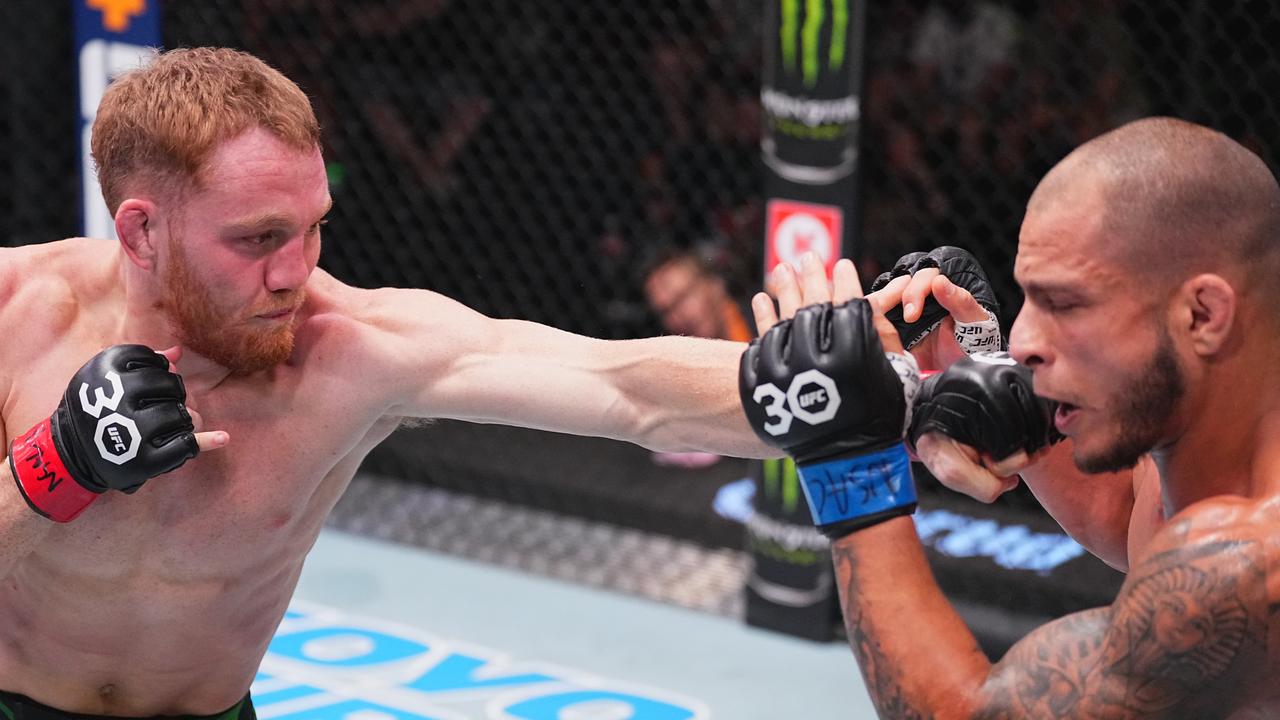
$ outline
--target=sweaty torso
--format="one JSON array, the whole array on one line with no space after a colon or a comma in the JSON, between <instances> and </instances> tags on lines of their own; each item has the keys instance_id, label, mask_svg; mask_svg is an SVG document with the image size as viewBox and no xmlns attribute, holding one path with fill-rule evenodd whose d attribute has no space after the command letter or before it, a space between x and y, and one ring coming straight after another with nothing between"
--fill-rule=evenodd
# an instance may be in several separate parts
<instances>
[{"instance_id":1,"label":"sweaty torso","mask_svg":"<svg viewBox=\"0 0 1280 720\"><path fill-rule=\"evenodd\" d=\"M56 526L0 582L0 687L69 711L126 715L207 714L227 708L243 696L292 593L306 553L364 454L395 428L395 418L385 417L386 403L362 388L358 369L352 367L352 348L360 344L361 325L338 312L324 290L331 282L313 289L300 317L294 354L284 365L248 378L230 377L208 391L192 391L189 404L203 416L206 429L226 429L233 440L227 449L202 454L175 472L151 480L134 495L109 492L72 523ZM124 299L115 288L106 241L69 241L36 248L18 259L32 270L7 307L24 309L0 313L0 335L22 337L22 352L5 351L3 419L9 439L51 414L75 370L103 347L133 339L116 335Z\"/></svg>"}]
</instances>

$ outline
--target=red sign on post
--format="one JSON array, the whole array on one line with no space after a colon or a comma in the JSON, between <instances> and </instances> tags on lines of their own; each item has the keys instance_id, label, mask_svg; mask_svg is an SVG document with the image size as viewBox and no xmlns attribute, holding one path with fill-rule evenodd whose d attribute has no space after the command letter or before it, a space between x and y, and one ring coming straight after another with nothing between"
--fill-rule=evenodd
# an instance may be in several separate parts
<instances>
[{"instance_id":1,"label":"red sign on post","mask_svg":"<svg viewBox=\"0 0 1280 720\"><path fill-rule=\"evenodd\" d=\"M779 262L786 261L798 267L800 258L805 252L814 251L823 261L828 277L832 272L836 261L842 256L843 212L841 207L775 199L767 203L767 224L765 270L767 276Z\"/></svg>"}]
</instances>

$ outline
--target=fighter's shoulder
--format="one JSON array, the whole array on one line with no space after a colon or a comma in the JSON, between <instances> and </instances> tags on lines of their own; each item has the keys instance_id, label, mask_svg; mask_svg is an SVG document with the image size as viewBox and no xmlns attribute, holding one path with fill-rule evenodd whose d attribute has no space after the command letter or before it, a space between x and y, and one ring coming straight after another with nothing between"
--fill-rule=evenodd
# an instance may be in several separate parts
<instances>
[{"instance_id":1,"label":"fighter's shoulder","mask_svg":"<svg viewBox=\"0 0 1280 720\"><path fill-rule=\"evenodd\" d=\"M0 296L5 302L0 307L5 307L25 293L70 288L69 278L66 270L68 257L76 250L75 241L65 240L42 244L0 248Z\"/></svg>"},{"instance_id":2,"label":"fighter's shoulder","mask_svg":"<svg viewBox=\"0 0 1280 720\"><path fill-rule=\"evenodd\" d=\"M318 316L330 322L349 323L353 331L396 333L428 324L456 319L461 315L470 317L476 314L450 298L428 290L390 287L371 289L359 288L344 283L318 269L308 284L308 296L314 300Z\"/></svg>"},{"instance_id":3,"label":"fighter's shoulder","mask_svg":"<svg viewBox=\"0 0 1280 720\"><path fill-rule=\"evenodd\" d=\"M8 333L19 323L31 327L57 331L73 319L79 296L76 279L85 275L89 262L87 253L92 253L93 244L106 241L78 239L0 249L0 333Z\"/></svg>"},{"instance_id":4,"label":"fighter's shoulder","mask_svg":"<svg viewBox=\"0 0 1280 720\"><path fill-rule=\"evenodd\" d=\"M1172 682L1204 698L1213 698L1228 683L1237 690L1268 679L1280 657L1268 647L1280 632L1280 590L1272 577L1280 552L1276 532L1277 504L1271 500L1222 496L1196 502L1171 517L1133 563L1112 611L1113 644L1118 649L1116 671L1155 687ZM1194 667L1195 675L1182 675Z\"/></svg>"},{"instance_id":5,"label":"fighter's shoulder","mask_svg":"<svg viewBox=\"0 0 1280 720\"><path fill-rule=\"evenodd\" d=\"M1145 573L1158 573L1173 568L1195 568L1205 572L1238 575L1242 581L1249 572L1264 568L1280 559L1280 498L1246 498L1235 496L1218 496L1196 502L1177 513L1158 530L1139 558L1131 567L1131 576L1140 576Z\"/></svg>"},{"instance_id":6,"label":"fighter's shoulder","mask_svg":"<svg viewBox=\"0 0 1280 720\"><path fill-rule=\"evenodd\" d=\"M308 284L308 302L312 309L298 340L304 341L307 334L322 335L326 341L338 343L361 355L401 353L403 341L410 341L417 348L431 347L419 341L424 333L432 333L438 345L447 343L445 335L456 334L445 328L456 326L466 318L483 318L479 314L444 296L427 290L396 288L364 289L345 284L318 269Z\"/></svg>"}]
</instances>

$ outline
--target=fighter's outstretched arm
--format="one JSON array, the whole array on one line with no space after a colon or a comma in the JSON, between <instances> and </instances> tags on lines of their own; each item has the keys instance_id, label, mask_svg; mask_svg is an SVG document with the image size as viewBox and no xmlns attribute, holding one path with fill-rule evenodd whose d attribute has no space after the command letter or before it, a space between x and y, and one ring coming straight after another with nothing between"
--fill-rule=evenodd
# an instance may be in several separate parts
<instances>
[{"instance_id":1,"label":"fighter's outstretched arm","mask_svg":"<svg viewBox=\"0 0 1280 720\"><path fill-rule=\"evenodd\" d=\"M760 442L748 427L738 399L737 366L745 344L681 336L615 341L588 338L531 322L488 318L444 296L426 290L374 290L366 314L377 329L378 352L389 365L388 380L393 384L391 414L497 423L624 440L661 450L700 450L743 457L777 457L779 453Z\"/></svg>"},{"instance_id":2,"label":"fighter's outstretched arm","mask_svg":"<svg viewBox=\"0 0 1280 720\"><path fill-rule=\"evenodd\" d=\"M1073 614L1039 628L1017 643L998 664L991 665L937 586L909 518L898 518L851 534L833 543L834 560L849 640L879 713L885 718L1174 718L1229 715L1234 703L1244 701L1250 682L1269 672L1266 654L1269 633L1279 618L1265 587L1270 524L1250 519L1244 501L1217 501L1192 508L1160 530L1133 568L1112 606Z\"/></svg>"}]
</instances>

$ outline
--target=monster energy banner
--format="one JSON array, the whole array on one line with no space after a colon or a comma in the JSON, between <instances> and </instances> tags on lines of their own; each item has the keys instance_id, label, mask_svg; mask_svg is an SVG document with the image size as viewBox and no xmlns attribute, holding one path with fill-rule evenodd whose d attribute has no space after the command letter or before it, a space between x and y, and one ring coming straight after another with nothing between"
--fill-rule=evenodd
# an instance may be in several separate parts
<instances>
[{"instance_id":1,"label":"monster energy banner","mask_svg":"<svg viewBox=\"0 0 1280 720\"><path fill-rule=\"evenodd\" d=\"M865 0L766 0L764 84L761 98L766 120L762 148L766 170L765 273L780 261L797 262L801 255L812 250L824 261L828 271L852 247L855 213ZM838 613L827 541L813 529L793 462L767 460L760 468L755 496L755 511L747 527L747 537L755 569L747 589L747 622L820 641L832 637Z\"/></svg>"},{"instance_id":2,"label":"monster energy banner","mask_svg":"<svg viewBox=\"0 0 1280 720\"><path fill-rule=\"evenodd\" d=\"M746 619L749 624L821 641L832 639L839 615L828 541L814 529L795 465L790 459L764 461L761 465L754 499L755 511L746 522L747 546L753 557L753 569L746 588Z\"/></svg>"},{"instance_id":3,"label":"monster energy banner","mask_svg":"<svg viewBox=\"0 0 1280 720\"><path fill-rule=\"evenodd\" d=\"M854 227L864 25L866 12L864 0L766 0L765 63L761 100L765 116L765 130L762 142L767 203L765 272L779 261L793 261L806 251L815 251L830 268L851 246Z\"/></svg>"}]
</instances>

